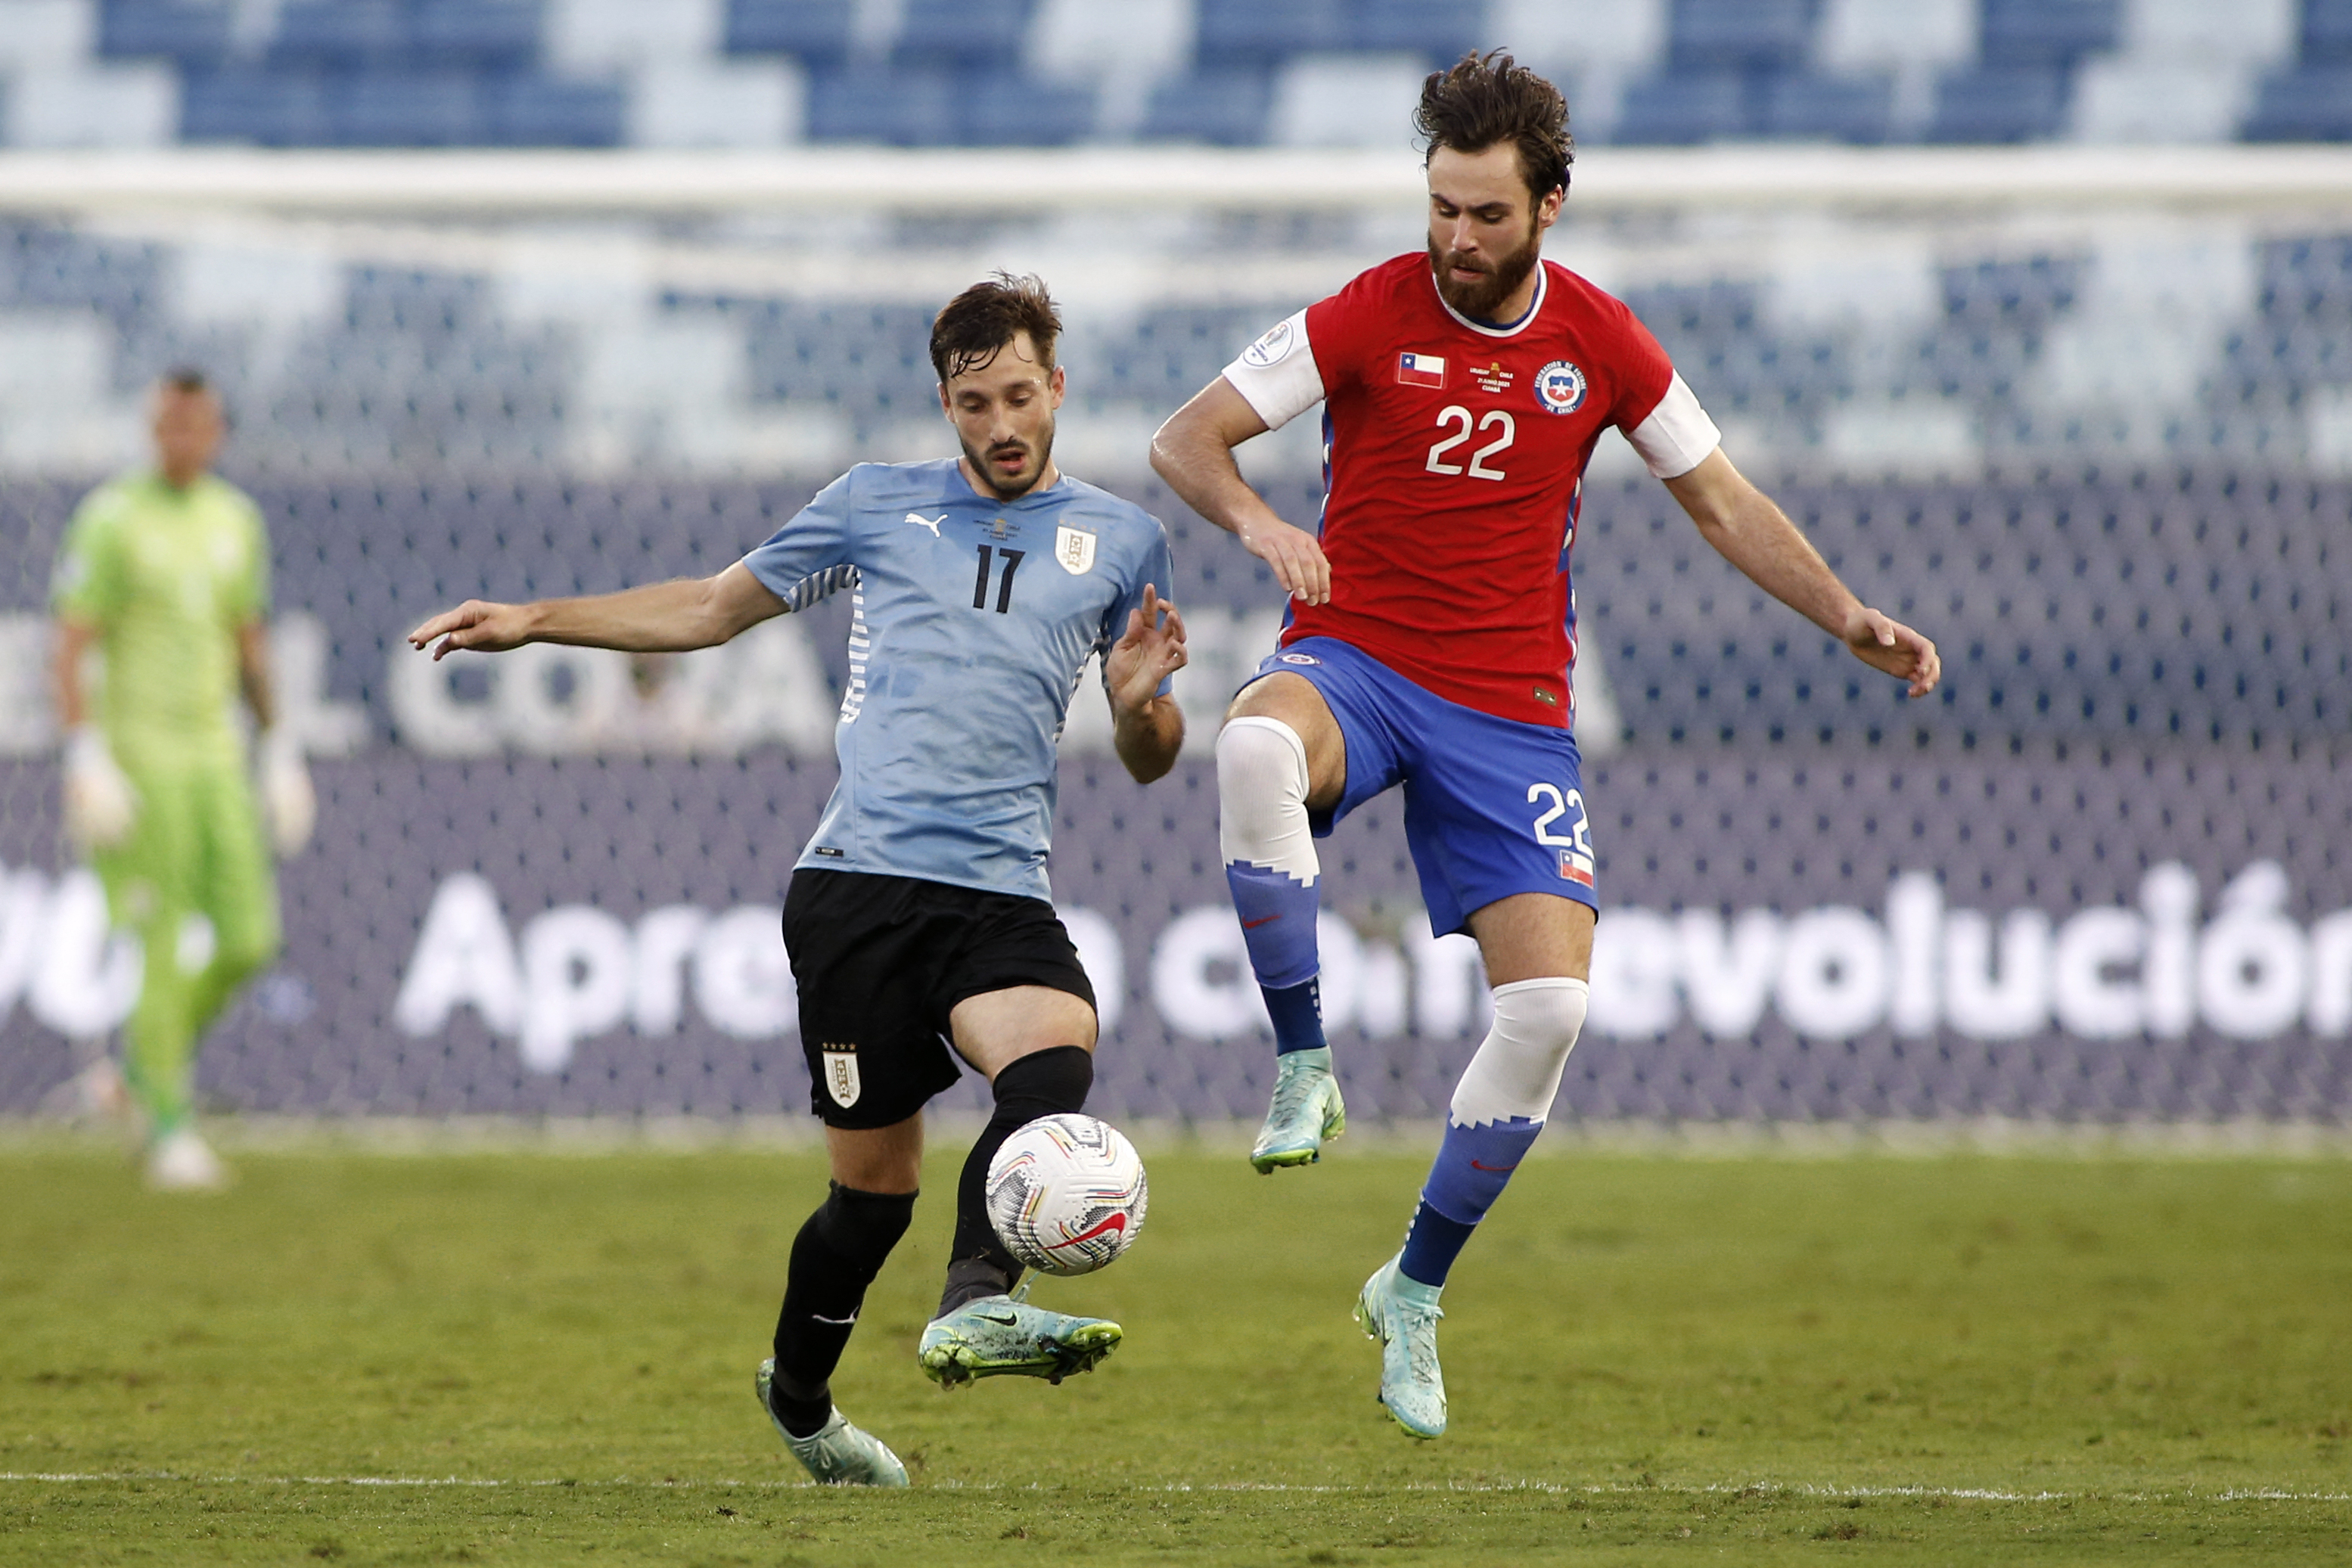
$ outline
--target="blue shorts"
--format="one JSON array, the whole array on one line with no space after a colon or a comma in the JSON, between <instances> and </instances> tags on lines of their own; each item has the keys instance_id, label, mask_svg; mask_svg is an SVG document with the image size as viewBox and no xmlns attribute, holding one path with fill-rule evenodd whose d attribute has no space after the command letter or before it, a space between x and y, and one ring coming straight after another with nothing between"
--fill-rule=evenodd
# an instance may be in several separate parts
<instances>
[{"instance_id":1,"label":"blue shorts","mask_svg":"<svg viewBox=\"0 0 2352 1568\"><path fill-rule=\"evenodd\" d=\"M1312 819L1312 832L1321 838L1358 806L1402 782L1404 789L1406 834L1434 934L1465 931L1469 914L1504 897L1525 893L1550 893L1598 908L1588 813L1580 789L1580 755L1570 732L1488 715L1439 697L1338 638L1312 636L1265 658L1257 674L1294 673L1315 685L1339 725L1345 741L1347 775L1342 798L1334 810Z\"/></svg>"}]
</instances>

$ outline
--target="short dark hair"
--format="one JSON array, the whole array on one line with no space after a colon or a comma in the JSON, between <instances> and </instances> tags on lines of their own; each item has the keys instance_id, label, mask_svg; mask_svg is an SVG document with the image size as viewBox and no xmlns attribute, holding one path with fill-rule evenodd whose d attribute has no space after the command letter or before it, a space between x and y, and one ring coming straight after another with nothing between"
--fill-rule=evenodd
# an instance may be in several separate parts
<instances>
[{"instance_id":1,"label":"short dark hair","mask_svg":"<svg viewBox=\"0 0 2352 1568\"><path fill-rule=\"evenodd\" d=\"M1535 201L1568 184L1574 154L1567 102L1558 88L1498 48L1486 55L1467 54L1451 68L1431 74L1425 80L1414 120L1425 158L1439 146L1471 154L1507 141L1516 148L1523 176Z\"/></svg>"},{"instance_id":2,"label":"short dark hair","mask_svg":"<svg viewBox=\"0 0 2352 1568\"><path fill-rule=\"evenodd\" d=\"M1001 270L959 294L935 317L929 340L929 355L941 383L991 362L1021 331L1028 333L1042 367L1050 372L1055 366L1055 343L1063 323L1042 279L1034 274L1017 277Z\"/></svg>"},{"instance_id":3,"label":"short dark hair","mask_svg":"<svg viewBox=\"0 0 2352 1568\"><path fill-rule=\"evenodd\" d=\"M209 379L202 369L192 365L182 364L167 369L159 379L160 385L175 392L193 395L205 393L211 390Z\"/></svg>"}]
</instances>

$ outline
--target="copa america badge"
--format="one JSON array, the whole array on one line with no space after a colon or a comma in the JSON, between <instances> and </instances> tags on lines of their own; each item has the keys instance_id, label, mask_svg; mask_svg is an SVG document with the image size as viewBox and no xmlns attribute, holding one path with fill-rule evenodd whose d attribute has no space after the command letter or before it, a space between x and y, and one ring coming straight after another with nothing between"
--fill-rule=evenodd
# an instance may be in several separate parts
<instances>
[{"instance_id":1,"label":"copa america badge","mask_svg":"<svg viewBox=\"0 0 2352 1568\"><path fill-rule=\"evenodd\" d=\"M1549 413L1562 415L1572 413L1580 407L1587 394L1588 382L1585 373L1574 363L1565 361L1555 361L1545 365L1533 381L1533 389L1540 405Z\"/></svg>"}]
</instances>

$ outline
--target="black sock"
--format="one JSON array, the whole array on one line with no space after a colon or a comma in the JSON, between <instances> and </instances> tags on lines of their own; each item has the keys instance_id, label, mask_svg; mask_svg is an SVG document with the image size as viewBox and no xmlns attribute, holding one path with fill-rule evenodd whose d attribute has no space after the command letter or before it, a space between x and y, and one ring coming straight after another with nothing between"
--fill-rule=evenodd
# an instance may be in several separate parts
<instances>
[{"instance_id":1,"label":"black sock","mask_svg":"<svg viewBox=\"0 0 2352 1568\"><path fill-rule=\"evenodd\" d=\"M798 1233L791 1252L786 1290L774 1336L775 1370L771 1402L778 1417L794 1437L810 1437L822 1428L832 1410L828 1380L852 1333L864 1294L911 1219L917 1194L870 1194L833 1183L827 1200L817 1207Z\"/></svg>"},{"instance_id":2,"label":"black sock","mask_svg":"<svg viewBox=\"0 0 2352 1568\"><path fill-rule=\"evenodd\" d=\"M958 1187L957 1219L940 1316L974 1299L1008 1291L1022 1273L1021 1265L1005 1251L986 1213L985 1185L988 1166L998 1150L1017 1129L1042 1116L1081 1110L1093 1081L1093 1054L1079 1046L1062 1046L1022 1057L998 1071L992 1086L996 1108L962 1167Z\"/></svg>"}]
</instances>

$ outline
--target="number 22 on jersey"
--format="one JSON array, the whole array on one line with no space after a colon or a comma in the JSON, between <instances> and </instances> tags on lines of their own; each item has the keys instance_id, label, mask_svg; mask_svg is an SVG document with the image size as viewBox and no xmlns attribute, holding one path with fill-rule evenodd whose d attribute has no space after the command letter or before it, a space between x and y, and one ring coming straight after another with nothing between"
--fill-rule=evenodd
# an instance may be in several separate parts
<instances>
[{"instance_id":1,"label":"number 22 on jersey","mask_svg":"<svg viewBox=\"0 0 2352 1568\"><path fill-rule=\"evenodd\" d=\"M1468 408L1455 403L1441 410L1436 419L1440 430L1454 426L1453 433L1443 436L1430 447L1425 465L1427 472L1449 476L1462 476L1491 481L1503 481L1507 475L1487 463L1511 446L1516 438L1515 421L1509 412L1493 409L1475 421ZM1472 439L1474 428L1479 434L1496 428L1501 433L1470 454L1466 465L1446 461L1448 455Z\"/></svg>"}]
</instances>

